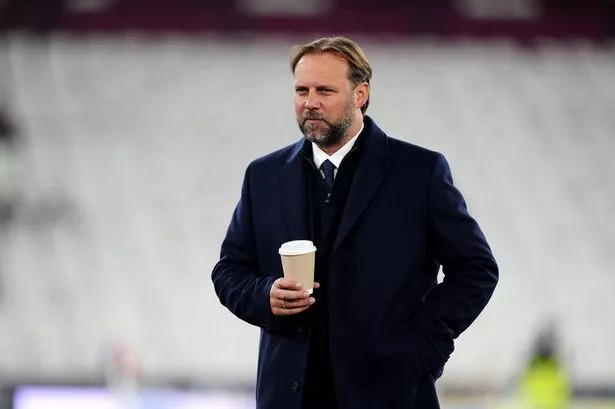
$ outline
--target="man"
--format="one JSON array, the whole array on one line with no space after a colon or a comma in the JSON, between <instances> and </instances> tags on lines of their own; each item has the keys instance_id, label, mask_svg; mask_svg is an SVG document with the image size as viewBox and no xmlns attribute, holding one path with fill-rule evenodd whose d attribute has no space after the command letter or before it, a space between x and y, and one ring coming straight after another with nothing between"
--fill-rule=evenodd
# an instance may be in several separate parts
<instances>
[{"instance_id":1,"label":"man","mask_svg":"<svg viewBox=\"0 0 615 409\"><path fill-rule=\"evenodd\" d=\"M15 180L11 176L15 173L15 169L17 162L16 153L16 148L19 142L19 136L16 127L7 111L2 106L2 102L0 102L0 234L8 223L12 222L15 213L16 203Z\"/></svg>"},{"instance_id":2,"label":"man","mask_svg":"<svg viewBox=\"0 0 615 409\"><path fill-rule=\"evenodd\" d=\"M290 63L294 76L296 117L305 139L254 161L247 169L241 195L222 246L221 257L211 275L220 302L241 319L261 328L256 397L258 409L363 409L430 409L439 407L434 384L453 349L453 340L475 320L490 298L498 278L498 270L486 240L474 219L469 216L462 195L453 185L447 161L440 154L388 137L365 112L368 108L372 70L361 48L349 39L338 37L320 39L295 49ZM278 249L283 242L305 238L317 245L314 296L283 275ZM446 277L437 285L437 274L441 264Z\"/></svg>"},{"instance_id":3,"label":"man","mask_svg":"<svg viewBox=\"0 0 615 409\"><path fill-rule=\"evenodd\" d=\"M557 350L558 339L554 326L550 325L539 334L533 349L530 360L521 377L519 387L519 398L523 408L532 409L560 409L569 408L571 404L572 388L562 358Z\"/></svg>"}]
</instances>

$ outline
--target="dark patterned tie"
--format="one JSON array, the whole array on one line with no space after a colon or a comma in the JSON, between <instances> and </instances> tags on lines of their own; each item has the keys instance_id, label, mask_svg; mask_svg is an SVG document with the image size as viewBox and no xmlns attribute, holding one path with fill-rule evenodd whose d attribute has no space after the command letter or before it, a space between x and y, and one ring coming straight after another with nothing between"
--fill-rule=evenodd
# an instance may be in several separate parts
<instances>
[{"instance_id":1,"label":"dark patterned tie","mask_svg":"<svg viewBox=\"0 0 615 409\"><path fill-rule=\"evenodd\" d=\"M334 171L336 167L333 163L328 160L326 160L322 163L321 168L324 174L324 179L327 190L328 195L332 194L331 193L334 181Z\"/></svg>"}]
</instances>

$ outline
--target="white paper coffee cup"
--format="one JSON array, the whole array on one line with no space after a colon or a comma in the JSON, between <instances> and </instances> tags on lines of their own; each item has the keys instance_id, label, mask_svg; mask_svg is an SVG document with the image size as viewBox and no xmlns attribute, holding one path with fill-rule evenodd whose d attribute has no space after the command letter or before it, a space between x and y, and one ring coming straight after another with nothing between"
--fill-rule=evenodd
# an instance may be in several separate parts
<instances>
[{"instance_id":1,"label":"white paper coffee cup","mask_svg":"<svg viewBox=\"0 0 615 409\"><path fill-rule=\"evenodd\" d=\"M285 278L289 277L301 283L303 289L307 290L310 295L313 291L315 264L315 256L316 248L311 240L294 240L282 244L279 250Z\"/></svg>"}]
</instances>

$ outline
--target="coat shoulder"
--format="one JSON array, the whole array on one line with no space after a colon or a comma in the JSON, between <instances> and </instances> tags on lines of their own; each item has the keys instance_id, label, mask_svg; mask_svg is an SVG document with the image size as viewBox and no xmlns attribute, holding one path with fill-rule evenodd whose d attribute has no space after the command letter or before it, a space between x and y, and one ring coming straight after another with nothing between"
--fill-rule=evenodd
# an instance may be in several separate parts
<instances>
[{"instance_id":1,"label":"coat shoulder","mask_svg":"<svg viewBox=\"0 0 615 409\"><path fill-rule=\"evenodd\" d=\"M296 151L301 142L295 143L276 150L272 152L252 160L248 166L248 168L258 171L269 171L277 169L284 165L288 160Z\"/></svg>"},{"instance_id":2,"label":"coat shoulder","mask_svg":"<svg viewBox=\"0 0 615 409\"><path fill-rule=\"evenodd\" d=\"M386 135L392 157L402 163L412 164L432 168L435 162L445 157L442 153L405 141Z\"/></svg>"}]
</instances>

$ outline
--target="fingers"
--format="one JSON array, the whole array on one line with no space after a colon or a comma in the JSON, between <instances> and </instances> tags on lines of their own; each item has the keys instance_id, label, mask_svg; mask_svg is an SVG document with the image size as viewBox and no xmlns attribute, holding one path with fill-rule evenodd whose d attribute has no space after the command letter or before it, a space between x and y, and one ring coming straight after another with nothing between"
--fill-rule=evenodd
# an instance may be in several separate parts
<instances>
[{"instance_id":1,"label":"fingers","mask_svg":"<svg viewBox=\"0 0 615 409\"><path fill-rule=\"evenodd\" d=\"M278 279L274 282L274 286L275 286L281 289L294 290L298 290L302 289L302 287L300 283L296 281L289 278L283 277ZM317 282L315 282L313 288L316 289L320 287L320 284Z\"/></svg>"},{"instance_id":2,"label":"fingers","mask_svg":"<svg viewBox=\"0 0 615 409\"><path fill-rule=\"evenodd\" d=\"M284 304L284 300L280 301L279 306L272 307L273 315L283 316L294 315L302 312L307 310L316 300L310 296L309 298L300 300L292 301L286 301Z\"/></svg>"},{"instance_id":3,"label":"fingers","mask_svg":"<svg viewBox=\"0 0 615 409\"><path fill-rule=\"evenodd\" d=\"M301 289L301 285L293 280L286 278L281 278L275 281L270 291L270 305L274 315L282 316L298 314L306 310L315 302L315 298L311 297L307 291ZM319 284L315 283L313 288L319 288Z\"/></svg>"},{"instance_id":4,"label":"fingers","mask_svg":"<svg viewBox=\"0 0 615 409\"><path fill-rule=\"evenodd\" d=\"M309 292L302 290L285 290L277 289L272 292L274 297L275 298L281 300L294 301L292 300L304 299L310 296Z\"/></svg>"},{"instance_id":5,"label":"fingers","mask_svg":"<svg viewBox=\"0 0 615 409\"><path fill-rule=\"evenodd\" d=\"M274 300L274 305L280 308L289 310L301 308L305 307L309 307L311 305L315 302L315 298L311 297L302 298L293 300L286 299L278 300Z\"/></svg>"},{"instance_id":6,"label":"fingers","mask_svg":"<svg viewBox=\"0 0 615 409\"><path fill-rule=\"evenodd\" d=\"M276 287L280 289L291 290L300 290L302 286L301 285L300 283L296 281L286 277L284 277L277 279L274 283L274 287Z\"/></svg>"}]
</instances>

